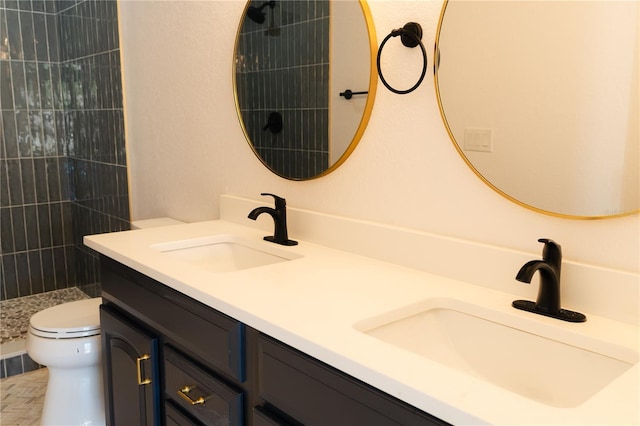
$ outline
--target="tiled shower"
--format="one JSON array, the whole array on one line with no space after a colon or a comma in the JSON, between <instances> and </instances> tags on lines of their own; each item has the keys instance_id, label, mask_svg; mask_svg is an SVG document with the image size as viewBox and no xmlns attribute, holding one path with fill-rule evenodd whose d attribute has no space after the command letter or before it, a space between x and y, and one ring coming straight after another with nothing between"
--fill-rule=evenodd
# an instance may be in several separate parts
<instances>
[{"instance_id":1,"label":"tiled shower","mask_svg":"<svg viewBox=\"0 0 640 426\"><path fill-rule=\"evenodd\" d=\"M89 296L98 296L100 289L96 254L82 245L82 237L87 234L124 230L130 228L120 69L120 59L117 20L117 4L115 0L0 0L0 105L1 113L0 180L0 300L7 300L76 286Z\"/></svg>"}]
</instances>

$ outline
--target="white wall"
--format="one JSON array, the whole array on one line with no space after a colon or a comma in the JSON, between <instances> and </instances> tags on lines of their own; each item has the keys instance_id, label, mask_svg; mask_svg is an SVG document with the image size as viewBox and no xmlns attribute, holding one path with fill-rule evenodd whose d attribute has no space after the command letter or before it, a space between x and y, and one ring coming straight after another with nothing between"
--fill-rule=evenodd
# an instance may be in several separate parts
<instances>
[{"instance_id":1,"label":"white wall","mask_svg":"<svg viewBox=\"0 0 640 426\"><path fill-rule=\"evenodd\" d=\"M431 71L418 91L402 96L393 94L379 84L374 109L367 129L359 145L347 162L331 174L320 179L303 182L288 181L271 174L254 155L244 139L234 107L232 80L232 58L238 23L245 1L158 1L120 0L121 46L124 71L126 119L133 220L167 215L186 221L213 219L218 217L218 197L222 192L259 199L259 192L273 192L285 197L292 206L434 232L537 253L542 249L537 238L550 237L562 244L565 258L634 271L640 270L640 223L638 215L608 220L584 221L557 218L532 212L508 201L487 187L469 170L452 145L439 115ZM414 20L422 25L431 68L433 43L442 0L422 1L375 0L369 2L379 41L392 29ZM385 48L383 67L387 80L401 88L412 86L419 74L421 62L416 49L406 49L392 39Z\"/></svg>"}]
</instances>

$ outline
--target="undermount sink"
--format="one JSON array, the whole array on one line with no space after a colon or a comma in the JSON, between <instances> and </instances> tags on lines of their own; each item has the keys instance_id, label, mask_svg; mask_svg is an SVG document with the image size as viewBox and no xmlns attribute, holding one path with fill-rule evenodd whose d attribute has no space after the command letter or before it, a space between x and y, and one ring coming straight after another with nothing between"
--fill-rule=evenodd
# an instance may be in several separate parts
<instances>
[{"instance_id":1,"label":"undermount sink","mask_svg":"<svg viewBox=\"0 0 640 426\"><path fill-rule=\"evenodd\" d=\"M224 234L157 244L153 245L152 248L161 252L163 256L184 262L194 266L218 273L236 271L298 259L301 255L284 250L270 243L259 241L251 241L229 234Z\"/></svg>"},{"instance_id":2,"label":"undermount sink","mask_svg":"<svg viewBox=\"0 0 640 426\"><path fill-rule=\"evenodd\" d=\"M544 404L557 407L575 407L583 403L638 362L638 353L628 348L586 337L582 334L556 328L536 321L528 322L519 317L450 298L433 298L355 324L356 329L368 335Z\"/></svg>"}]
</instances>

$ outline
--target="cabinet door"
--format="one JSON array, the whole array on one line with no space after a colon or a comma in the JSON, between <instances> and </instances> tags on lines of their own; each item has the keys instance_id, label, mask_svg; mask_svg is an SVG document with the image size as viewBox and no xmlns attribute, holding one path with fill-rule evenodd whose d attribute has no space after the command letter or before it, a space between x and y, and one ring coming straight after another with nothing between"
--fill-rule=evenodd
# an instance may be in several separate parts
<instances>
[{"instance_id":1,"label":"cabinet door","mask_svg":"<svg viewBox=\"0 0 640 426\"><path fill-rule=\"evenodd\" d=\"M160 425L159 404L158 339L152 334L131 322L121 315L102 305L100 314L102 333L103 363L106 411L107 424L117 426L123 425L132 426Z\"/></svg>"},{"instance_id":2,"label":"cabinet door","mask_svg":"<svg viewBox=\"0 0 640 426\"><path fill-rule=\"evenodd\" d=\"M446 423L341 372L273 339L263 335L259 337L259 393L261 398L297 421L309 426L340 425L361 426L442 426Z\"/></svg>"}]
</instances>

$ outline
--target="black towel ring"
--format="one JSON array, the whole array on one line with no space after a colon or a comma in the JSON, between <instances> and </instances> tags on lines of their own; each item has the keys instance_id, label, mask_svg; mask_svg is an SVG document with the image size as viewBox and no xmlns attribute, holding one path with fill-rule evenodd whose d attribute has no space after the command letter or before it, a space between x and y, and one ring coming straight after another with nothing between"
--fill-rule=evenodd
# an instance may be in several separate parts
<instances>
[{"instance_id":1,"label":"black towel ring","mask_svg":"<svg viewBox=\"0 0 640 426\"><path fill-rule=\"evenodd\" d=\"M377 56L377 68L378 74L383 84L392 92L398 94L407 94L417 89L424 79L427 69L427 53L421 40L422 36L422 29L419 23L409 22L403 28L391 30L391 33L384 38L379 48ZM420 46L423 57L423 68L420 76L415 85L408 89L404 90L399 90L394 88L388 84L384 77L381 69L380 60L382 51L387 41L391 38L401 36L402 43L407 47L412 47Z\"/></svg>"}]
</instances>

